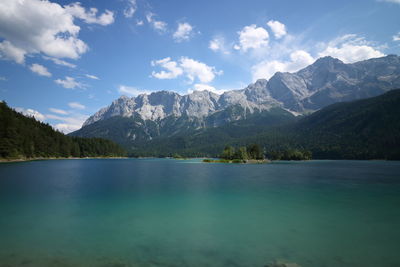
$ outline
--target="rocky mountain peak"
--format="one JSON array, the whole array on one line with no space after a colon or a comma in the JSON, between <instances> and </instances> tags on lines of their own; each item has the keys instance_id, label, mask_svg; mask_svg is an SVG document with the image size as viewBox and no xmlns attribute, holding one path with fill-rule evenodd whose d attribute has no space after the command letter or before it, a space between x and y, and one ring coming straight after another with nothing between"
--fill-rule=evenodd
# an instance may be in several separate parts
<instances>
[{"instance_id":1,"label":"rocky mountain peak","mask_svg":"<svg viewBox=\"0 0 400 267\"><path fill-rule=\"evenodd\" d=\"M336 102L354 100L378 95L392 89L400 88L400 57L392 54L386 57L371 59L347 65L338 59L329 56L318 59L312 64L296 73L278 72L268 80L260 79L243 89L228 91L219 95L206 90L193 92L183 96L177 93L169 91L160 91L131 98L123 96L113 101L111 105L100 110L86 121L84 126L100 120L116 116L131 117L138 116L142 119L155 121L164 119L169 116L180 117L184 115L201 120L213 114L234 106L240 106L247 112L253 112L257 110L267 110L273 107L282 107L290 111L299 113L317 110L328 105Z\"/></svg>"}]
</instances>

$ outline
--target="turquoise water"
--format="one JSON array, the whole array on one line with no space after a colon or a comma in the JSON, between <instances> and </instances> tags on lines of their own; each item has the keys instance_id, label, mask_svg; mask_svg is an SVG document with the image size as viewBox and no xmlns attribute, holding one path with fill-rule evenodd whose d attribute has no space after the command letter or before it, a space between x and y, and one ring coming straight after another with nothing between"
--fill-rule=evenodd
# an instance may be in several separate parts
<instances>
[{"instance_id":1,"label":"turquoise water","mask_svg":"<svg viewBox=\"0 0 400 267\"><path fill-rule=\"evenodd\" d=\"M400 162L370 161L318 161L256 165L214 164L191 161L156 159L106 159L102 160L58 160L0 164L0 266L243 266L264 266L276 260L306 266L400 266Z\"/></svg>"}]
</instances>

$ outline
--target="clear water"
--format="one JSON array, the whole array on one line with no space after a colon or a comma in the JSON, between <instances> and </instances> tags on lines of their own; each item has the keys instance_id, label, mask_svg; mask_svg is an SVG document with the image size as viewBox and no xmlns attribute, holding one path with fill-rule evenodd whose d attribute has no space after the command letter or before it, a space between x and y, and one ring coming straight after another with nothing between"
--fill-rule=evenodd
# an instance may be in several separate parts
<instances>
[{"instance_id":1,"label":"clear water","mask_svg":"<svg viewBox=\"0 0 400 267\"><path fill-rule=\"evenodd\" d=\"M254 165L214 164L191 161L152 159L109 159L105 160L58 160L0 164L0 266L264 266L276 260L306 266L400 266L400 162L368 161L319 161Z\"/></svg>"}]
</instances>

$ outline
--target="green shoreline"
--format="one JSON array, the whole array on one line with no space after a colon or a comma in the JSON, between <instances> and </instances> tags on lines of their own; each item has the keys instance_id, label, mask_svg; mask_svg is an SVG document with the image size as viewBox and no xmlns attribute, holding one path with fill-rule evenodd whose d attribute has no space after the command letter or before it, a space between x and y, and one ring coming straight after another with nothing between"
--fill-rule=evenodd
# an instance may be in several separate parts
<instances>
[{"instance_id":1,"label":"green shoreline","mask_svg":"<svg viewBox=\"0 0 400 267\"><path fill-rule=\"evenodd\" d=\"M203 161L201 162L208 163L220 163L239 164L264 164L271 163L272 161L267 159L259 160L249 159L251 160L244 160L236 159L232 160L220 159L203 159Z\"/></svg>"},{"instance_id":2,"label":"green shoreline","mask_svg":"<svg viewBox=\"0 0 400 267\"><path fill-rule=\"evenodd\" d=\"M27 158L7 159L0 159L0 163L6 163L25 162L33 161L52 160L67 160L86 159L126 159L130 157L39 157L37 158Z\"/></svg>"}]
</instances>

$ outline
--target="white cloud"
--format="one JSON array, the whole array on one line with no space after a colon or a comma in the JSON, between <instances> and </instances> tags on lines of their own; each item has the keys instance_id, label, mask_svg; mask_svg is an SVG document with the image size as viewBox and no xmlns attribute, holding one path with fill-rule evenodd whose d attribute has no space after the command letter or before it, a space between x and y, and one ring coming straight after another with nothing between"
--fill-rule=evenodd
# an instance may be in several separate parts
<instances>
[{"instance_id":1,"label":"white cloud","mask_svg":"<svg viewBox=\"0 0 400 267\"><path fill-rule=\"evenodd\" d=\"M38 64L34 63L36 64L33 64L29 67L32 72L36 73L41 76L51 77L52 75L47 69L47 68L42 65Z\"/></svg>"},{"instance_id":2,"label":"white cloud","mask_svg":"<svg viewBox=\"0 0 400 267\"><path fill-rule=\"evenodd\" d=\"M168 57L163 59L151 62L151 66L160 66L168 71L163 70L159 72L152 72L152 76L159 79L173 79L179 76L184 74L190 81L192 84L196 78L202 83L209 83L214 79L216 75L220 75L224 72L218 71L213 67L209 66L204 63L185 57L181 57L178 62L172 61L170 57Z\"/></svg>"},{"instance_id":3,"label":"white cloud","mask_svg":"<svg viewBox=\"0 0 400 267\"><path fill-rule=\"evenodd\" d=\"M272 60L266 60L261 62L257 64L252 67L252 71L253 81L260 79L268 79L272 77L276 72L295 72L313 63L314 59L309 53L303 50L298 50L290 53L290 60L286 61Z\"/></svg>"},{"instance_id":4,"label":"white cloud","mask_svg":"<svg viewBox=\"0 0 400 267\"><path fill-rule=\"evenodd\" d=\"M159 66L162 68L166 69L167 71L161 70L163 71L157 72L152 71L152 76L158 79L173 79L181 75L183 72L182 68L178 67L178 63L174 61L172 61L170 57L169 57L159 60L151 61L151 65L154 66Z\"/></svg>"},{"instance_id":5,"label":"white cloud","mask_svg":"<svg viewBox=\"0 0 400 267\"><path fill-rule=\"evenodd\" d=\"M0 81L7 81L8 79L6 77L2 76L0 76Z\"/></svg>"},{"instance_id":6,"label":"white cloud","mask_svg":"<svg viewBox=\"0 0 400 267\"><path fill-rule=\"evenodd\" d=\"M208 83L212 81L215 77L217 75L221 75L223 71L218 71L213 67L209 66L204 63L185 57L180 58L180 66L184 71L186 75L190 80L192 83L196 78L202 83Z\"/></svg>"},{"instance_id":7,"label":"white cloud","mask_svg":"<svg viewBox=\"0 0 400 267\"><path fill-rule=\"evenodd\" d=\"M127 2L127 6L124 10L124 15L126 18L130 18L133 17L133 16L137 9L137 5L136 0L128 0Z\"/></svg>"},{"instance_id":8,"label":"white cloud","mask_svg":"<svg viewBox=\"0 0 400 267\"><path fill-rule=\"evenodd\" d=\"M65 79L66 80L59 79L55 80L56 83L64 87L65 88L71 89L80 88L85 88L85 85L81 83L76 81L73 77L66 76Z\"/></svg>"},{"instance_id":9,"label":"white cloud","mask_svg":"<svg viewBox=\"0 0 400 267\"><path fill-rule=\"evenodd\" d=\"M135 87L128 86L122 85L120 85L118 89L118 92L123 95L137 96L141 94L150 94L151 92L152 91L142 90Z\"/></svg>"},{"instance_id":10,"label":"white cloud","mask_svg":"<svg viewBox=\"0 0 400 267\"><path fill-rule=\"evenodd\" d=\"M74 23L74 18L79 18L88 23L96 23L102 25L108 25L114 21L113 13L107 9L103 14L97 16L97 8L91 8L87 11L78 3L71 4L64 7L59 4L48 1L34 0L0 0L0 37L3 41L0 44L0 58L12 60L18 63L23 64L26 55L30 54L41 53L51 57L76 59L88 50L88 46L78 38L80 27Z\"/></svg>"},{"instance_id":11,"label":"white cloud","mask_svg":"<svg viewBox=\"0 0 400 267\"><path fill-rule=\"evenodd\" d=\"M43 56L44 59L52 61L53 63L59 65L68 67L72 68L76 68L76 65L60 59L46 56Z\"/></svg>"},{"instance_id":12,"label":"white cloud","mask_svg":"<svg viewBox=\"0 0 400 267\"><path fill-rule=\"evenodd\" d=\"M50 111L60 115L50 114L45 115L35 110L31 109L27 109L18 107L15 110L25 115L25 116L34 117L35 119L43 122L44 121L48 122L49 120L53 120L60 123L52 123L53 128L65 133L69 133L76 130L80 129L83 123L89 116L81 114L76 113L72 113L59 109L49 108ZM70 114L69 116L59 116L62 115L67 115Z\"/></svg>"},{"instance_id":13,"label":"white cloud","mask_svg":"<svg viewBox=\"0 0 400 267\"><path fill-rule=\"evenodd\" d=\"M267 24L271 29L274 34L274 35L276 39L280 39L281 38L287 34L286 27L285 25L278 21L271 20L267 22Z\"/></svg>"},{"instance_id":14,"label":"white cloud","mask_svg":"<svg viewBox=\"0 0 400 267\"><path fill-rule=\"evenodd\" d=\"M212 86L205 84L194 84L193 88L187 90L189 94L194 92L195 91L202 91L206 90L220 95L227 91L228 90L219 90Z\"/></svg>"},{"instance_id":15,"label":"white cloud","mask_svg":"<svg viewBox=\"0 0 400 267\"><path fill-rule=\"evenodd\" d=\"M63 115L67 115L68 113L67 111L60 109L53 108L49 108L50 111L57 114Z\"/></svg>"},{"instance_id":16,"label":"white cloud","mask_svg":"<svg viewBox=\"0 0 400 267\"><path fill-rule=\"evenodd\" d=\"M385 54L381 52L363 37L359 37L354 34L347 34L335 39L327 44L322 52L318 53L320 57L327 56L331 56L339 59L346 63L352 63L363 60L380 57L384 56Z\"/></svg>"},{"instance_id":17,"label":"white cloud","mask_svg":"<svg viewBox=\"0 0 400 267\"><path fill-rule=\"evenodd\" d=\"M143 26L144 25L144 21L142 20L138 20L136 23L137 26Z\"/></svg>"},{"instance_id":18,"label":"white cloud","mask_svg":"<svg viewBox=\"0 0 400 267\"><path fill-rule=\"evenodd\" d=\"M146 17L147 22L157 31L160 33L165 33L167 30L167 23L165 22L154 19L155 14L150 12L150 13L147 14Z\"/></svg>"},{"instance_id":19,"label":"white cloud","mask_svg":"<svg viewBox=\"0 0 400 267\"><path fill-rule=\"evenodd\" d=\"M86 74L85 75L86 77L92 79L97 80L101 79L100 78L94 75Z\"/></svg>"},{"instance_id":20,"label":"white cloud","mask_svg":"<svg viewBox=\"0 0 400 267\"><path fill-rule=\"evenodd\" d=\"M81 114L71 114L73 115L67 117L50 114L46 114L46 118L49 119L61 122L62 123L57 123L53 124L53 127L58 130L67 134L68 133L75 131L81 128L81 127L84 122L89 116Z\"/></svg>"},{"instance_id":21,"label":"white cloud","mask_svg":"<svg viewBox=\"0 0 400 267\"><path fill-rule=\"evenodd\" d=\"M400 32L394 35L393 35L392 39L393 37L393 41L400 41Z\"/></svg>"},{"instance_id":22,"label":"white cloud","mask_svg":"<svg viewBox=\"0 0 400 267\"><path fill-rule=\"evenodd\" d=\"M223 37L219 36L211 40L210 39L209 45L209 49L210 49L215 52L220 52L224 54L230 54L229 48L227 47L225 43L225 39Z\"/></svg>"},{"instance_id":23,"label":"white cloud","mask_svg":"<svg viewBox=\"0 0 400 267\"><path fill-rule=\"evenodd\" d=\"M254 24L249 26L245 26L242 30L238 32L239 36L239 44L234 46L234 48L238 50L240 49L244 51L245 52L250 49L256 49L268 46L269 40L269 35L267 31L263 28L262 27L258 27Z\"/></svg>"},{"instance_id":24,"label":"white cloud","mask_svg":"<svg viewBox=\"0 0 400 267\"><path fill-rule=\"evenodd\" d=\"M0 42L0 58L12 60L20 64L22 64L24 63L26 51L17 47L16 47L11 43L9 41L5 40L6 41ZM1 35L1 31L0 33Z\"/></svg>"},{"instance_id":25,"label":"white cloud","mask_svg":"<svg viewBox=\"0 0 400 267\"><path fill-rule=\"evenodd\" d=\"M31 109L27 109L19 107L18 106L15 110L20 113L26 116L30 117L34 117L35 119L43 122L46 118L46 116L39 112L35 110Z\"/></svg>"},{"instance_id":26,"label":"white cloud","mask_svg":"<svg viewBox=\"0 0 400 267\"><path fill-rule=\"evenodd\" d=\"M105 10L105 12L97 17L97 12L98 12L97 8L91 8L87 11L81 5L79 2L77 2L65 6L65 8L66 12L77 18L81 19L85 22L89 24L99 24L105 26L113 23L114 21L114 16L113 12L109 10Z\"/></svg>"},{"instance_id":27,"label":"white cloud","mask_svg":"<svg viewBox=\"0 0 400 267\"><path fill-rule=\"evenodd\" d=\"M215 52L221 50L221 44L219 40L215 39L211 40L210 40L209 44L209 48Z\"/></svg>"},{"instance_id":28,"label":"white cloud","mask_svg":"<svg viewBox=\"0 0 400 267\"><path fill-rule=\"evenodd\" d=\"M185 22L186 23L179 23L176 32L174 32L173 37L176 42L180 42L189 40L193 32L193 28L190 24Z\"/></svg>"},{"instance_id":29,"label":"white cloud","mask_svg":"<svg viewBox=\"0 0 400 267\"><path fill-rule=\"evenodd\" d=\"M0 45L0 50L3 57L14 60L18 63L24 63L24 58L26 54L33 53L43 53L50 56L59 57L66 57L75 59L87 51L88 47L82 40L78 39L78 34L81 28L73 23L74 17L58 4L46 1L34 0L19 1L11 0L2 0L0 3L0 37L5 39Z\"/></svg>"},{"instance_id":30,"label":"white cloud","mask_svg":"<svg viewBox=\"0 0 400 267\"><path fill-rule=\"evenodd\" d=\"M82 110L86 108L83 104L81 104L78 102L72 102L68 103L68 106L74 109L77 109Z\"/></svg>"}]
</instances>

